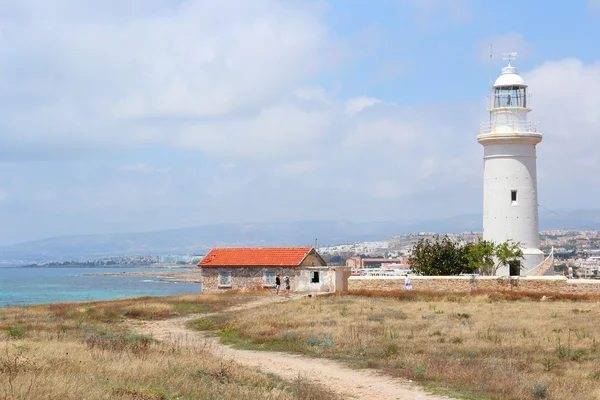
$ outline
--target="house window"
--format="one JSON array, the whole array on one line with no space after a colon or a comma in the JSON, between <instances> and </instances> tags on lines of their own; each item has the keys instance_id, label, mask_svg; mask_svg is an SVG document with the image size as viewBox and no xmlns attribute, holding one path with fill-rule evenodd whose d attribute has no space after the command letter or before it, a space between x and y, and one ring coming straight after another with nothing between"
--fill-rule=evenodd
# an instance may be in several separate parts
<instances>
[{"instance_id":1,"label":"house window","mask_svg":"<svg viewBox=\"0 0 600 400\"><path fill-rule=\"evenodd\" d=\"M231 286L231 272L227 271L223 271L219 272L219 286Z\"/></svg>"},{"instance_id":2,"label":"house window","mask_svg":"<svg viewBox=\"0 0 600 400\"><path fill-rule=\"evenodd\" d=\"M274 286L275 284L275 272L271 271L265 271L264 276L264 284L270 286Z\"/></svg>"},{"instance_id":3,"label":"house window","mask_svg":"<svg viewBox=\"0 0 600 400\"><path fill-rule=\"evenodd\" d=\"M517 190L512 190L511 193L511 200L512 204L517 204Z\"/></svg>"},{"instance_id":4,"label":"house window","mask_svg":"<svg viewBox=\"0 0 600 400\"><path fill-rule=\"evenodd\" d=\"M311 283L319 283L319 271L311 271Z\"/></svg>"}]
</instances>

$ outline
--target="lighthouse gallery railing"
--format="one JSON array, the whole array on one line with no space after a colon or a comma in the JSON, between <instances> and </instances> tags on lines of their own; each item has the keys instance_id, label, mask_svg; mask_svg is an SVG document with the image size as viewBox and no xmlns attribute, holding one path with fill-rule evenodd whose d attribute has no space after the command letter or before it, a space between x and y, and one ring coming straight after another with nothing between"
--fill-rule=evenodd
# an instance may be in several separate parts
<instances>
[{"instance_id":1,"label":"lighthouse gallery railing","mask_svg":"<svg viewBox=\"0 0 600 400\"><path fill-rule=\"evenodd\" d=\"M507 131L511 131L516 133L521 132L528 133L526 132L539 133L539 122L532 123L531 121L522 121L500 122L484 122L480 124L480 134L494 133L497 132L506 133Z\"/></svg>"}]
</instances>

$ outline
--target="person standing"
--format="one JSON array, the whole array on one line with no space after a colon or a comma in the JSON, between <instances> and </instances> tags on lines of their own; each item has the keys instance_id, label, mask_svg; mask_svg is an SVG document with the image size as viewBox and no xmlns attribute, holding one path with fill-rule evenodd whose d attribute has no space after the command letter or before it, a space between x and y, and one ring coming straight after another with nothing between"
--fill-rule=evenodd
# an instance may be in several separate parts
<instances>
[{"instance_id":1,"label":"person standing","mask_svg":"<svg viewBox=\"0 0 600 400\"><path fill-rule=\"evenodd\" d=\"M412 286L409 275L408 276L408 272L406 275L405 273L405 289L408 291L412 290Z\"/></svg>"},{"instance_id":2,"label":"person standing","mask_svg":"<svg viewBox=\"0 0 600 400\"><path fill-rule=\"evenodd\" d=\"M276 275L275 281L276 295L279 295L279 293L281 285L281 280L280 275L278 272Z\"/></svg>"},{"instance_id":3,"label":"person standing","mask_svg":"<svg viewBox=\"0 0 600 400\"><path fill-rule=\"evenodd\" d=\"M290 284L290 280L289 276L285 276L284 278L285 292L285 296L288 297L291 288Z\"/></svg>"}]
</instances>

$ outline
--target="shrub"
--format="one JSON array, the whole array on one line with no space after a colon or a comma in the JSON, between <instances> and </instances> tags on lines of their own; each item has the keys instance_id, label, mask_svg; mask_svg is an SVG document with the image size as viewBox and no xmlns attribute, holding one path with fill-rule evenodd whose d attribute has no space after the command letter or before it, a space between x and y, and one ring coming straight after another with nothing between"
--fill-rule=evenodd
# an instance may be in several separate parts
<instances>
[{"instance_id":1,"label":"shrub","mask_svg":"<svg viewBox=\"0 0 600 400\"><path fill-rule=\"evenodd\" d=\"M523 254L519 244L511 240L498 244L487 241L480 241L476 243L469 243L464 245L446 235L442 236L437 235L432 239L421 239L412 247L412 254L408 260L414 272L420 275L458 275L462 273L473 273L477 271L485 275L494 275L501 266L510 266L518 271L522 265Z\"/></svg>"},{"instance_id":2,"label":"shrub","mask_svg":"<svg viewBox=\"0 0 600 400\"><path fill-rule=\"evenodd\" d=\"M390 343L386 346L385 351L386 355L389 356L395 354L397 354L399 351L399 347L397 344L393 343Z\"/></svg>"},{"instance_id":3,"label":"shrub","mask_svg":"<svg viewBox=\"0 0 600 400\"><path fill-rule=\"evenodd\" d=\"M291 340L289 341L297 340L299 337L297 333L295 332L284 332L280 334L280 338L284 340Z\"/></svg>"},{"instance_id":4,"label":"shrub","mask_svg":"<svg viewBox=\"0 0 600 400\"><path fill-rule=\"evenodd\" d=\"M305 344L308 346L315 346L330 347L334 345L334 341L330 338L324 337L310 337L305 340Z\"/></svg>"},{"instance_id":5,"label":"shrub","mask_svg":"<svg viewBox=\"0 0 600 400\"><path fill-rule=\"evenodd\" d=\"M203 331L208 330L212 330L215 326L215 322L211 320L198 320L193 322L192 327L194 329Z\"/></svg>"},{"instance_id":6,"label":"shrub","mask_svg":"<svg viewBox=\"0 0 600 400\"><path fill-rule=\"evenodd\" d=\"M456 313L454 316L459 319L468 319L472 316L470 314L466 313Z\"/></svg>"},{"instance_id":7,"label":"shrub","mask_svg":"<svg viewBox=\"0 0 600 400\"><path fill-rule=\"evenodd\" d=\"M543 399L548 397L548 392L547 385L542 383L536 383L531 389L531 393L534 398L539 399Z\"/></svg>"},{"instance_id":8,"label":"shrub","mask_svg":"<svg viewBox=\"0 0 600 400\"><path fill-rule=\"evenodd\" d=\"M447 236L435 236L432 241L428 239L420 239L413 248L409 261L413 271L420 275L458 275L462 273L471 273L475 270L470 266L467 247L461 245L458 241L454 240Z\"/></svg>"},{"instance_id":9,"label":"shrub","mask_svg":"<svg viewBox=\"0 0 600 400\"><path fill-rule=\"evenodd\" d=\"M384 323L384 318L382 317L377 316L369 315L367 319L368 319L368 321L378 322L380 323Z\"/></svg>"},{"instance_id":10,"label":"shrub","mask_svg":"<svg viewBox=\"0 0 600 400\"><path fill-rule=\"evenodd\" d=\"M315 383L309 379L299 376L292 382L291 391L294 399L301 400L317 399L322 400L340 400L341 398L339 395L331 391L326 387L318 383Z\"/></svg>"},{"instance_id":11,"label":"shrub","mask_svg":"<svg viewBox=\"0 0 600 400\"><path fill-rule=\"evenodd\" d=\"M157 341L153 337L135 333L122 334L124 333L115 333L107 331L92 331L87 333L84 339L85 344L90 350L101 353L105 351L118 352L125 352L140 356L146 356L150 350L151 345Z\"/></svg>"},{"instance_id":12,"label":"shrub","mask_svg":"<svg viewBox=\"0 0 600 400\"><path fill-rule=\"evenodd\" d=\"M416 376L416 377L421 378L425 375L425 366L418 364L413 367L413 371Z\"/></svg>"},{"instance_id":13,"label":"shrub","mask_svg":"<svg viewBox=\"0 0 600 400\"><path fill-rule=\"evenodd\" d=\"M160 393L152 390L146 389L117 388L113 388L112 393L116 396L142 400L165 400L168 398Z\"/></svg>"},{"instance_id":14,"label":"shrub","mask_svg":"<svg viewBox=\"0 0 600 400\"><path fill-rule=\"evenodd\" d=\"M8 327L6 330L8 337L14 339L22 338L25 334L26 332L24 328L14 327Z\"/></svg>"},{"instance_id":15,"label":"shrub","mask_svg":"<svg viewBox=\"0 0 600 400\"><path fill-rule=\"evenodd\" d=\"M408 318L407 314L401 311L396 311L391 314L392 318L399 319L403 320Z\"/></svg>"},{"instance_id":16,"label":"shrub","mask_svg":"<svg viewBox=\"0 0 600 400\"><path fill-rule=\"evenodd\" d=\"M591 373L588 377L593 380L600 380L600 371L596 371L596 372Z\"/></svg>"},{"instance_id":17,"label":"shrub","mask_svg":"<svg viewBox=\"0 0 600 400\"><path fill-rule=\"evenodd\" d=\"M548 372L552 370L556 366L556 362L554 359L550 358L545 358L541 360L542 365L544 369L544 371Z\"/></svg>"}]
</instances>

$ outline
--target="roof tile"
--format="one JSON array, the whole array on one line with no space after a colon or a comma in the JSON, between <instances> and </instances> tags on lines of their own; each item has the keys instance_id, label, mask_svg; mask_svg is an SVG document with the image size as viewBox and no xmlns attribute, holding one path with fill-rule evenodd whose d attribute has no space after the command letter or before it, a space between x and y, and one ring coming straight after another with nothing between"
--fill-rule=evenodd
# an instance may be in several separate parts
<instances>
[{"instance_id":1,"label":"roof tile","mask_svg":"<svg viewBox=\"0 0 600 400\"><path fill-rule=\"evenodd\" d=\"M296 248L220 248L212 249L198 264L199 267L239 266L298 266L306 256L312 249L311 247L300 247Z\"/></svg>"}]
</instances>

